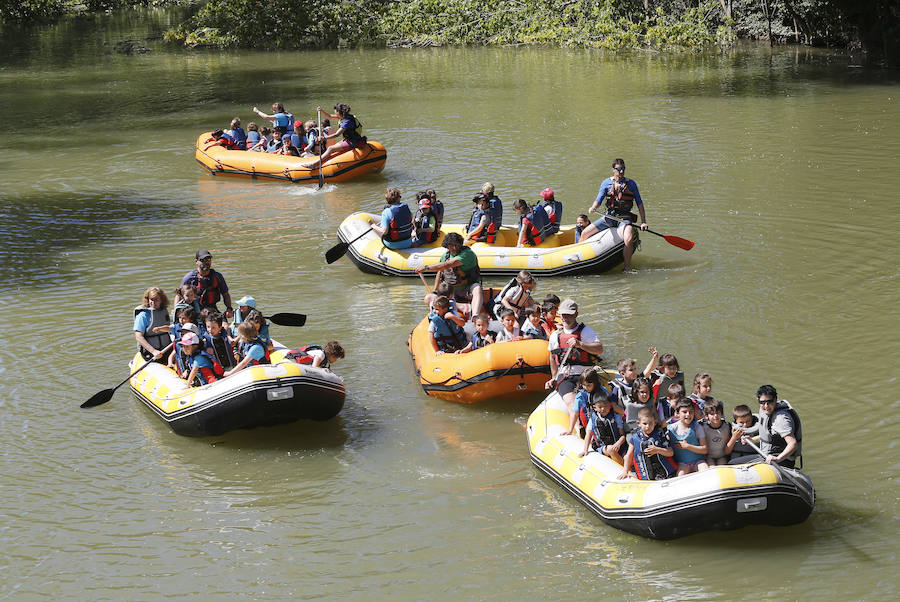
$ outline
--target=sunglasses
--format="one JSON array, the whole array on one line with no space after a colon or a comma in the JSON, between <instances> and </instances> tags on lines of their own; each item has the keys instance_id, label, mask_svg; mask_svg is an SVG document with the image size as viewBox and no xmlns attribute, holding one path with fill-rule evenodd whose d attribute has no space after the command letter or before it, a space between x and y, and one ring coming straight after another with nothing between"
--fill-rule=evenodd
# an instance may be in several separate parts
<instances>
[{"instance_id":1,"label":"sunglasses","mask_svg":"<svg viewBox=\"0 0 900 602\"><path fill-rule=\"evenodd\" d=\"M614 167L613 169L616 171L620 172L624 172L625 171L625 167Z\"/></svg>"},{"instance_id":2,"label":"sunglasses","mask_svg":"<svg viewBox=\"0 0 900 602\"><path fill-rule=\"evenodd\" d=\"M773 404L777 403L776 402L776 401L772 399L760 399L759 402L760 405Z\"/></svg>"}]
</instances>

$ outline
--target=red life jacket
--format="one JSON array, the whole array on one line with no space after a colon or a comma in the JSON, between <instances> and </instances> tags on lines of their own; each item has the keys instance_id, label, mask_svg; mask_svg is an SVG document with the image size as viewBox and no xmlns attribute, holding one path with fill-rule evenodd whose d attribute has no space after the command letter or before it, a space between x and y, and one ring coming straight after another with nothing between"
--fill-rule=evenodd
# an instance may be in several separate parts
<instances>
[{"instance_id":1,"label":"red life jacket","mask_svg":"<svg viewBox=\"0 0 900 602\"><path fill-rule=\"evenodd\" d=\"M200 350L194 355L201 355L206 357L212 364L213 368L199 366L197 377L200 380L201 384L207 384L215 382L224 376L224 369L220 362L216 358L205 351Z\"/></svg>"},{"instance_id":2,"label":"red life jacket","mask_svg":"<svg viewBox=\"0 0 900 602\"><path fill-rule=\"evenodd\" d=\"M306 345L289 351L285 354L286 358L299 364L312 364L315 358L307 352L311 350L322 350L324 354L323 346L313 344L311 345ZM326 353L325 357L319 365L322 368L329 368L329 363Z\"/></svg>"},{"instance_id":3,"label":"red life jacket","mask_svg":"<svg viewBox=\"0 0 900 602\"><path fill-rule=\"evenodd\" d=\"M198 270L194 270L199 294L199 303L201 308L214 307L221 297L219 290L219 279L215 270L210 269L209 273L205 276L201 275Z\"/></svg>"},{"instance_id":4,"label":"red life jacket","mask_svg":"<svg viewBox=\"0 0 900 602\"><path fill-rule=\"evenodd\" d=\"M576 328L572 333L567 333L563 330L559 335L559 347L551 352L558 357L556 358L561 362L570 345L570 341L580 341L582 332L585 326L584 323L579 323ZM572 365L577 365L592 366L596 364L597 357L581 349L573 349L566 363Z\"/></svg>"},{"instance_id":5,"label":"red life jacket","mask_svg":"<svg viewBox=\"0 0 900 602\"><path fill-rule=\"evenodd\" d=\"M606 202L608 211L616 215L621 215L630 214L635 198L633 193L628 186L629 181L627 179L621 182L614 181L612 186L607 193L607 198Z\"/></svg>"},{"instance_id":6,"label":"red life jacket","mask_svg":"<svg viewBox=\"0 0 900 602\"><path fill-rule=\"evenodd\" d=\"M521 220L521 227L525 228L525 232L526 244L529 246L537 246L542 242L541 231L532 221L529 213L528 216L523 216Z\"/></svg>"},{"instance_id":7,"label":"red life jacket","mask_svg":"<svg viewBox=\"0 0 900 602\"><path fill-rule=\"evenodd\" d=\"M242 359L246 356L249 349L253 344L260 344L264 350L264 358L262 361L254 359L251 359L248 365L251 366L263 364L271 364L270 353L267 343L258 338L248 343L242 343L239 349Z\"/></svg>"}]
</instances>

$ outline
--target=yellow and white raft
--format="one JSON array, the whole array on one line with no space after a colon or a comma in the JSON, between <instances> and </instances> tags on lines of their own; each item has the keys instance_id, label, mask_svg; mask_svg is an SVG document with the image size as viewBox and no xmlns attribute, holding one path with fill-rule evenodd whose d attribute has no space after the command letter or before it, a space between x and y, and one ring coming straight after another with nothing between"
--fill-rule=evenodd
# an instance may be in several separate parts
<instances>
[{"instance_id":1,"label":"yellow and white raft","mask_svg":"<svg viewBox=\"0 0 900 602\"><path fill-rule=\"evenodd\" d=\"M212 175L222 175L282 180L294 182L317 182L319 178L319 168L311 169L306 165L316 159L241 150L228 150L218 144L204 151L211 134L207 132L199 136L196 144L195 157L198 163ZM322 173L325 180L335 182L342 182L365 174L382 172L386 162L386 150L379 142L369 141L362 146L332 157L327 160L322 168Z\"/></svg>"},{"instance_id":2,"label":"yellow and white raft","mask_svg":"<svg viewBox=\"0 0 900 602\"><path fill-rule=\"evenodd\" d=\"M437 354L432 345L428 330L429 322L426 316L413 330L408 341L409 350L423 389L429 395L450 401L465 403L477 403L491 398L519 396L542 391L550 373L547 340L525 340L496 343L465 354Z\"/></svg>"},{"instance_id":3,"label":"yellow and white raft","mask_svg":"<svg viewBox=\"0 0 900 602\"><path fill-rule=\"evenodd\" d=\"M470 245L477 256L482 276L512 276L525 268L536 276L553 276L604 272L623 262L624 242L617 229L607 229L582 242L574 243L574 226L562 226L559 233L550 236L537 247L516 248L518 233L516 228L503 226L500 230L494 243L474 243ZM445 234L455 232L465 236L465 224L442 224L439 239L430 244L403 250L395 250L386 248L374 230L362 235L380 220L380 215L358 212L345 218L338 229L338 238L343 242L349 242L363 235L349 246L350 258L362 272L390 276L417 277L415 269L424 265L437 263L445 250L441 245Z\"/></svg>"},{"instance_id":4,"label":"yellow and white raft","mask_svg":"<svg viewBox=\"0 0 900 602\"><path fill-rule=\"evenodd\" d=\"M798 471L764 463L718 466L705 471L659 481L642 481L632 478L618 480L623 467L600 453L592 452L582 458L578 455L583 449L583 440L575 435L561 435L568 428L569 416L564 401L555 391L537 407L527 421L526 433L531 459L536 466L611 526L642 536L657 539L672 539L709 530L728 530L754 524L784 526L803 522L811 514L815 501L815 490L809 477Z\"/></svg>"},{"instance_id":5,"label":"yellow and white raft","mask_svg":"<svg viewBox=\"0 0 900 602\"><path fill-rule=\"evenodd\" d=\"M327 420L338 414L344 405L345 391L343 380L329 370L298 364L285 358L286 348L277 344L271 355L271 364L248 367L228 377L203 386L191 387L172 370L160 363L151 363L130 379L130 386L136 396L170 426L178 434L190 436L215 436L231 430L287 423L300 419ZM137 352L128 366L132 372L146 362Z\"/></svg>"}]
</instances>

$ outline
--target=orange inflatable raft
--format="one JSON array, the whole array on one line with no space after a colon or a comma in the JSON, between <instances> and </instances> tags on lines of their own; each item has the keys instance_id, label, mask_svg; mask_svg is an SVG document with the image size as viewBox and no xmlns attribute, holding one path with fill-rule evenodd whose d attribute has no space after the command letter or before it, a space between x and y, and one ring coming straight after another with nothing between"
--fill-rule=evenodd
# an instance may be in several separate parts
<instances>
[{"instance_id":1,"label":"orange inflatable raft","mask_svg":"<svg viewBox=\"0 0 900 602\"><path fill-rule=\"evenodd\" d=\"M306 165L316 159L310 157L302 158L289 156L239 150L229 150L217 145L204 150L211 133L206 131L197 138L195 157L198 163L212 175L223 175L281 180L295 182L319 182L319 168L311 169ZM368 173L380 173L386 164L386 149L377 141L368 141L362 146L332 157L325 162L322 171L325 181L343 182Z\"/></svg>"},{"instance_id":2,"label":"orange inflatable raft","mask_svg":"<svg viewBox=\"0 0 900 602\"><path fill-rule=\"evenodd\" d=\"M428 330L429 322L426 316L413 330L408 341L409 350L422 386L426 394L450 401L465 403L477 403L491 398L517 396L542 392L550 374L548 345L546 340L525 340L496 343L468 353L460 354L438 354L433 348ZM497 331L497 322L492 322L491 330Z\"/></svg>"}]
</instances>

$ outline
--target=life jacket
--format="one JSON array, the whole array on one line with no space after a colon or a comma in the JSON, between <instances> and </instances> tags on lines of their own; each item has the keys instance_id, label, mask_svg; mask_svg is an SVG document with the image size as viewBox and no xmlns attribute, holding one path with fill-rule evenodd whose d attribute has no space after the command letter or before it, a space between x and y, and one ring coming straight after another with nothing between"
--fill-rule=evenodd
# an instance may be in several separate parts
<instances>
[{"instance_id":1,"label":"life jacket","mask_svg":"<svg viewBox=\"0 0 900 602\"><path fill-rule=\"evenodd\" d=\"M475 209L471 217L469 225L466 230L467 233L477 228L483 216L487 216L488 223L474 240L481 242L492 243L495 241L497 228L492 213L481 209Z\"/></svg>"},{"instance_id":2,"label":"life jacket","mask_svg":"<svg viewBox=\"0 0 900 602\"><path fill-rule=\"evenodd\" d=\"M293 132L290 136L293 147L297 149L299 156L299 153L305 150L307 146L307 142L305 137L297 134Z\"/></svg>"},{"instance_id":3,"label":"life jacket","mask_svg":"<svg viewBox=\"0 0 900 602\"><path fill-rule=\"evenodd\" d=\"M633 454L633 465L639 480L662 480L673 476L677 471L677 465L672 458L657 454L645 456L643 452L650 445L662 448L670 448L667 436L658 426L648 437L640 429L630 435L630 441L634 449Z\"/></svg>"},{"instance_id":4,"label":"life jacket","mask_svg":"<svg viewBox=\"0 0 900 602\"><path fill-rule=\"evenodd\" d=\"M775 417L780 412L784 412L789 414L792 420L794 428L793 434L797 441L797 448L792 455L788 459L795 459L801 456L802 429L799 415L787 401L782 400L777 402L775 409L771 415L767 415L762 411L759 416L759 427L760 447L764 453L772 454L776 456L786 449L787 444L786 440L779 434L771 430L771 424Z\"/></svg>"},{"instance_id":5,"label":"life jacket","mask_svg":"<svg viewBox=\"0 0 900 602\"><path fill-rule=\"evenodd\" d=\"M248 131L247 134L246 144L249 147L259 142L260 138L260 133L257 131Z\"/></svg>"},{"instance_id":6,"label":"life jacket","mask_svg":"<svg viewBox=\"0 0 900 602\"><path fill-rule=\"evenodd\" d=\"M542 237L547 227L550 223L550 219L543 204L538 203L533 206L529 219L539 231Z\"/></svg>"},{"instance_id":7,"label":"life jacket","mask_svg":"<svg viewBox=\"0 0 900 602\"><path fill-rule=\"evenodd\" d=\"M204 333L203 341L205 346L213 349L213 355L218 362L226 369L232 369L236 364L231 346L227 339L224 328L217 336L213 336L208 332Z\"/></svg>"},{"instance_id":8,"label":"life jacket","mask_svg":"<svg viewBox=\"0 0 900 602\"><path fill-rule=\"evenodd\" d=\"M224 376L224 368L215 357L202 350L198 350L193 356L185 356L186 360L186 371L183 375L188 376L191 369L190 357L203 356L209 360L213 368L203 366L199 367L195 378L203 385L212 383ZM194 383L187 383L191 386L195 386Z\"/></svg>"},{"instance_id":9,"label":"life jacket","mask_svg":"<svg viewBox=\"0 0 900 602\"><path fill-rule=\"evenodd\" d=\"M550 320L546 317L542 315L541 321L541 325L545 333L548 337L556 330L557 326L555 322Z\"/></svg>"},{"instance_id":10,"label":"life jacket","mask_svg":"<svg viewBox=\"0 0 900 602\"><path fill-rule=\"evenodd\" d=\"M285 133L288 134L293 130L293 123L294 119L292 114L285 112L278 112L280 113L275 113L273 117L274 127L278 127L280 126L285 128Z\"/></svg>"},{"instance_id":11,"label":"life jacket","mask_svg":"<svg viewBox=\"0 0 900 602\"><path fill-rule=\"evenodd\" d=\"M529 246L535 246L540 244L542 240L541 235L541 229L533 222L533 213L529 213L520 217L520 229L524 227L525 229L525 243Z\"/></svg>"},{"instance_id":12,"label":"life jacket","mask_svg":"<svg viewBox=\"0 0 900 602\"><path fill-rule=\"evenodd\" d=\"M215 270L210 269L206 276L200 275L199 271L195 269L191 273L191 279L196 279L196 285L198 289L198 301L201 308L214 307L221 298L221 294L219 290L219 279Z\"/></svg>"},{"instance_id":13,"label":"life jacket","mask_svg":"<svg viewBox=\"0 0 900 602\"><path fill-rule=\"evenodd\" d=\"M413 227L413 218L409 208L404 202L392 205L385 206L390 210L390 218L387 230L382 240L393 242L401 241L410 239Z\"/></svg>"},{"instance_id":14,"label":"life jacket","mask_svg":"<svg viewBox=\"0 0 900 602\"><path fill-rule=\"evenodd\" d=\"M550 235L558 232L562 218L562 203L555 200L551 200L543 203L542 206L548 218L548 223L544 229L543 236L545 238Z\"/></svg>"},{"instance_id":15,"label":"life jacket","mask_svg":"<svg viewBox=\"0 0 900 602\"><path fill-rule=\"evenodd\" d=\"M166 332L157 333L152 331L155 327L170 325L170 318L166 308L154 309L140 305L134 308L134 318L143 312L149 312L150 316L150 323L143 333L145 340L156 349L161 350L168 346L172 341L170 333ZM154 357L141 346L137 346L143 358L148 360Z\"/></svg>"},{"instance_id":16,"label":"life jacket","mask_svg":"<svg viewBox=\"0 0 900 602\"><path fill-rule=\"evenodd\" d=\"M432 201L431 211L434 216L436 221L435 232L435 239L438 234L443 222L444 212L444 206L442 202L437 200Z\"/></svg>"},{"instance_id":17,"label":"life jacket","mask_svg":"<svg viewBox=\"0 0 900 602\"><path fill-rule=\"evenodd\" d=\"M626 429L628 432L632 432L638 429L638 413L640 409L646 407L652 409L656 409L651 399L647 404L642 404L633 402L630 396L624 399Z\"/></svg>"},{"instance_id":18,"label":"life jacket","mask_svg":"<svg viewBox=\"0 0 900 602\"><path fill-rule=\"evenodd\" d=\"M500 229L502 225L502 203L499 197L493 196L489 199L490 205L490 210L493 222L496 230Z\"/></svg>"},{"instance_id":19,"label":"life jacket","mask_svg":"<svg viewBox=\"0 0 900 602\"><path fill-rule=\"evenodd\" d=\"M175 342L175 363L177 371L182 378L187 378L190 371L190 366L188 357L184 352L181 343Z\"/></svg>"},{"instance_id":20,"label":"life jacket","mask_svg":"<svg viewBox=\"0 0 900 602\"><path fill-rule=\"evenodd\" d=\"M713 459L721 458L726 456L725 449L732 433L731 424L724 420L718 429L710 426L708 422L703 424L703 429L706 436L707 448L707 457Z\"/></svg>"},{"instance_id":21,"label":"life jacket","mask_svg":"<svg viewBox=\"0 0 900 602\"><path fill-rule=\"evenodd\" d=\"M439 349L446 352L459 350L465 347L467 343L465 331L456 323L441 316L436 313L430 313L429 320L435 327L435 331L434 335L438 345Z\"/></svg>"},{"instance_id":22,"label":"life jacket","mask_svg":"<svg viewBox=\"0 0 900 602\"><path fill-rule=\"evenodd\" d=\"M616 413L610 410L606 417L601 416L591 407L589 410L589 418L593 420L592 427L594 438L598 443L598 445L612 445L620 438L622 434L615 420Z\"/></svg>"},{"instance_id":23,"label":"life jacket","mask_svg":"<svg viewBox=\"0 0 900 602\"><path fill-rule=\"evenodd\" d=\"M655 371L651 374L652 384L652 392L653 398L661 401L666 399L668 395L668 387L679 381L684 387L684 375L683 371L677 371L674 377L669 377L662 373Z\"/></svg>"},{"instance_id":24,"label":"life jacket","mask_svg":"<svg viewBox=\"0 0 900 602\"><path fill-rule=\"evenodd\" d=\"M225 134L230 136L234 143L234 148L238 150L246 150L247 136L245 132L242 128L235 128L225 132Z\"/></svg>"},{"instance_id":25,"label":"life jacket","mask_svg":"<svg viewBox=\"0 0 900 602\"><path fill-rule=\"evenodd\" d=\"M629 187L630 180L627 179L621 182L613 181L612 187L607 191L606 200L607 209L608 213L618 216L632 215L631 210L633 206L635 198L634 194Z\"/></svg>"},{"instance_id":26,"label":"life jacket","mask_svg":"<svg viewBox=\"0 0 900 602\"><path fill-rule=\"evenodd\" d=\"M455 288L469 287L470 285L481 281L480 269L477 263L474 267L467 271L463 270L461 265L453 268L448 268L442 271L442 279ZM450 255L448 250L442 255L441 262L448 260ZM463 249L468 248L464 246Z\"/></svg>"},{"instance_id":27,"label":"life jacket","mask_svg":"<svg viewBox=\"0 0 900 602\"><path fill-rule=\"evenodd\" d=\"M307 139L307 152L318 155L323 153L325 149L325 137L319 135L319 131L318 128L312 128L307 131L306 137Z\"/></svg>"},{"instance_id":28,"label":"life jacket","mask_svg":"<svg viewBox=\"0 0 900 602\"><path fill-rule=\"evenodd\" d=\"M310 345L306 345L289 351L285 354L286 358L299 364L312 364L314 360L313 356L309 354L309 351L314 350L322 350L325 357L318 366L322 368L329 368L330 366L327 356L324 352L323 347L319 345L314 344Z\"/></svg>"},{"instance_id":29,"label":"life jacket","mask_svg":"<svg viewBox=\"0 0 900 602\"><path fill-rule=\"evenodd\" d=\"M576 243L580 242L582 232L586 226L582 226L576 225L574 231L574 239Z\"/></svg>"},{"instance_id":30,"label":"life jacket","mask_svg":"<svg viewBox=\"0 0 900 602\"><path fill-rule=\"evenodd\" d=\"M624 409L626 401L631 399L631 394L633 386L633 382L629 384L621 374L616 374L612 383L613 393L615 395L620 406Z\"/></svg>"},{"instance_id":31,"label":"life jacket","mask_svg":"<svg viewBox=\"0 0 900 602\"><path fill-rule=\"evenodd\" d=\"M363 144L367 141L366 137L361 135L359 131L362 127L361 121L360 123L353 114L347 113L340 122L339 127L343 130L342 135L344 140L356 146Z\"/></svg>"},{"instance_id":32,"label":"life jacket","mask_svg":"<svg viewBox=\"0 0 900 602\"><path fill-rule=\"evenodd\" d=\"M270 356L270 352L265 341L263 341L257 338L249 342L243 342L238 346L239 353L242 359L246 356L251 346L258 343L264 350L264 359L260 361L260 360L251 359L249 363L250 366L264 364L271 364Z\"/></svg>"},{"instance_id":33,"label":"life jacket","mask_svg":"<svg viewBox=\"0 0 900 602\"><path fill-rule=\"evenodd\" d=\"M751 414L753 422L750 427L742 427L735 423L731 425L732 430L740 428L743 432L743 436L752 437L759 434L759 419L755 414ZM759 455L749 444L744 444L739 438L732 450L732 456Z\"/></svg>"},{"instance_id":34,"label":"life jacket","mask_svg":"<svg viewBox=\"0 0 900 602\"><path fill-rule=\"evenodd\" d=\"M486 337L483 338L479 332L476 330L472 337L472 350L480 349L490 344L490 343ZM488 330L485 336L490 335L493 340L496 340L497 334L496 332Z\"/></svg>"},{"instance_id":35,"label":"life jacket","mask_svg":"<svg viewBox=\"0 0 900 602\"><path fill-rule=\"evenodd\" d=\"M506 307L502 304L502 300L509 290L515 287L519 286L520 290L519 294L513 298L509 299L509 303L514 307L520 310L525 309L524 301L529 295L525 289L519 285L517 278L513 277L504 287L496 297L496 302L493 309L495 317L500 320L500 314Z\"/></svg>"},{"instance_id":36,"label":"life jacket","mask_svg":"<svg viewBox=\"0 0 900 602\"><path fill-rule=\"evenodd\" d=\"M561 331L558 338L559 342L559 347L551 352L558 357L556 358L561 362L565 354L569 350L570 341L580 341L582 332L585 326L584 323L579 323L572 333L568 333ZM573 349L567 360L567 365L575 365L590 366L597 365L598 356L589 353L580 349Z\"/></svg>"},{"instance_id":37,"label":"life jacket","mask_svg":"<svg viewBox=\"0 0 900 602\"><path fill-rule=\"evenodd\" d=\"M421 209L418 209L415 215L414 222L417 232L422 229L427 228L432 217L435 217L435 227L433 231L429 232L423 232L419 234L419 238L426 243L434 242L438 236L437 220L433 213L433 207L432 212L426 215Z\"/></svg>"}]
</instances>

